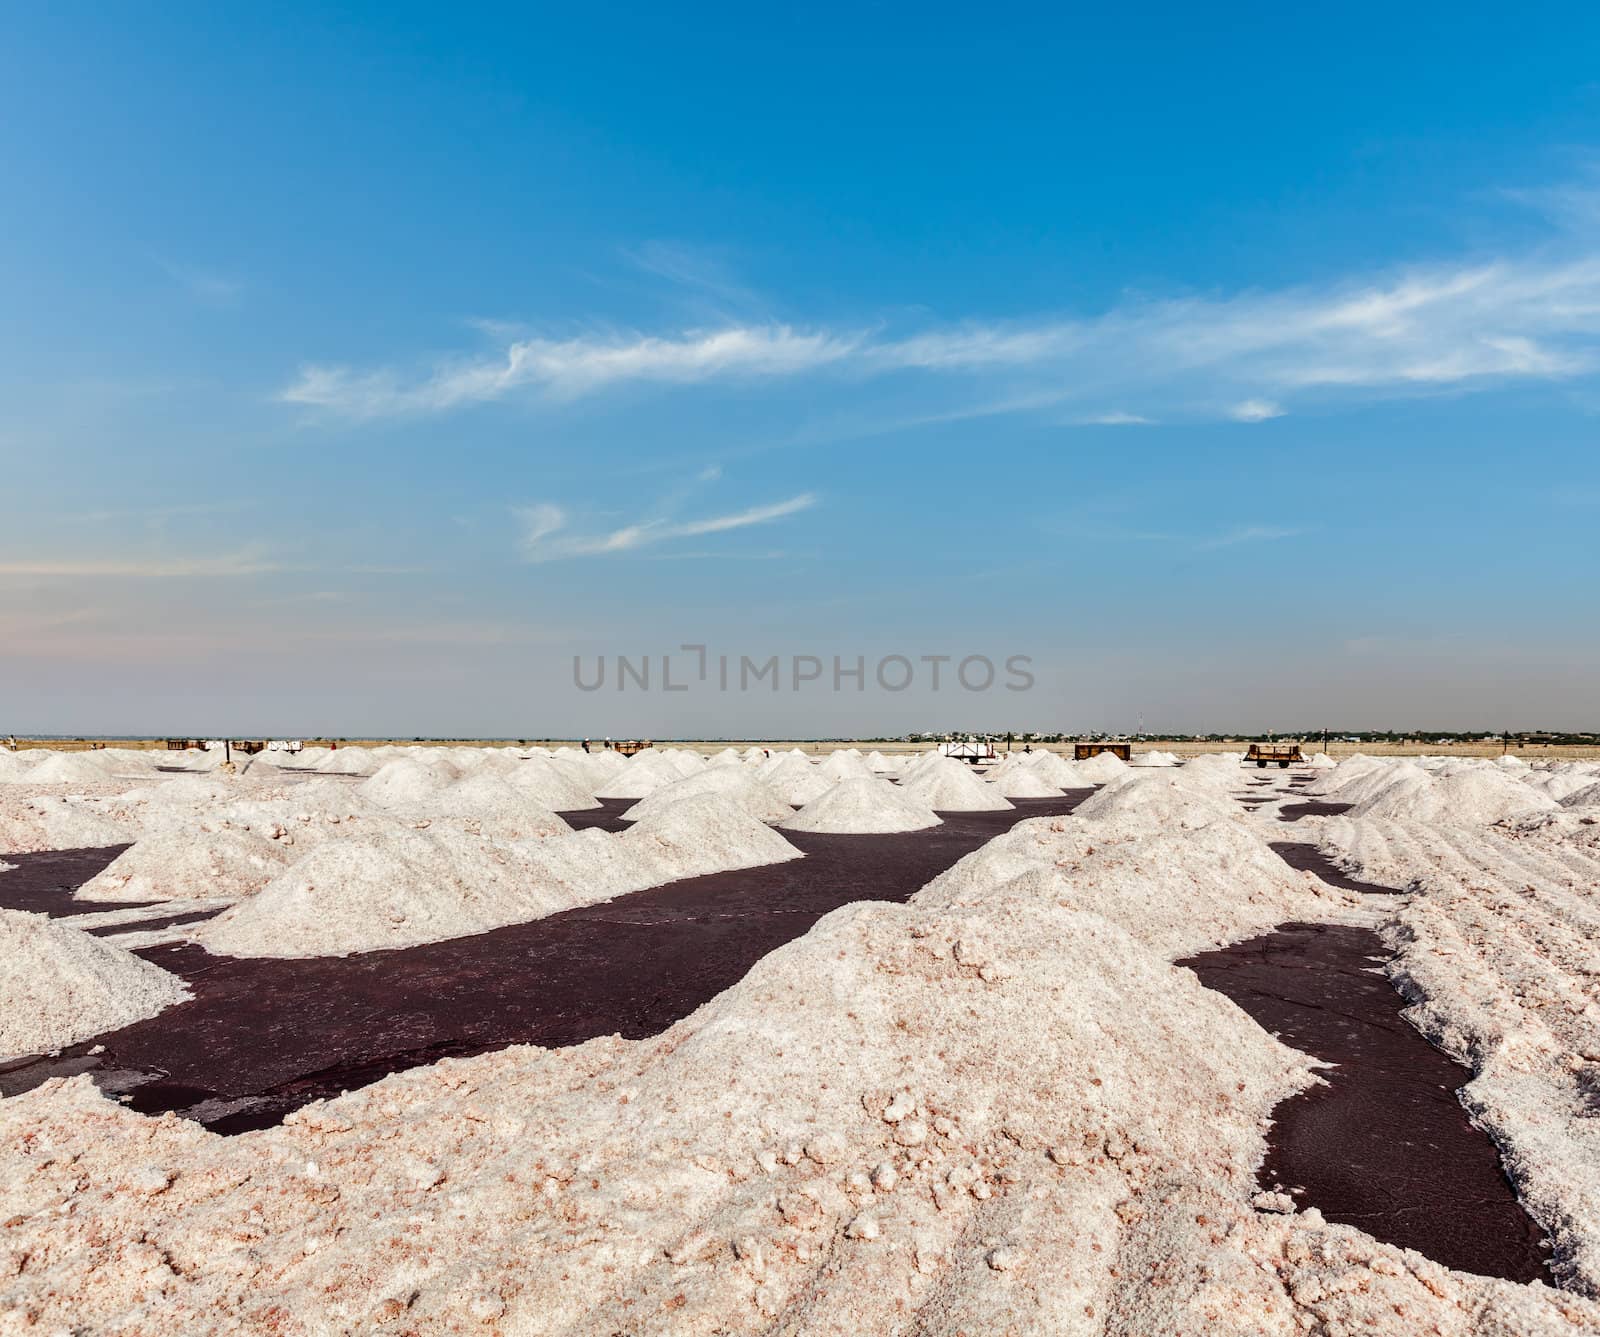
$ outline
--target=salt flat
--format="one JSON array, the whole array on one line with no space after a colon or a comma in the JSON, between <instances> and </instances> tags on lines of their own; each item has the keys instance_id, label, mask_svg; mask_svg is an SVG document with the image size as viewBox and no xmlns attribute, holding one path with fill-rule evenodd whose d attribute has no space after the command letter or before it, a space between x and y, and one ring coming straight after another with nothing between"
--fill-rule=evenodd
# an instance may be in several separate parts
<instances>
[{"instance_id":1,"label":"salt flat","mask_svg":"<svg viewBox=\"0 0 1600 1337\"><path fill-rule=\"evenodd\" d=\"M828 759L757 747L715 753L655 748L628 759L567 749L345 748L223 772L209 755L116 754L64 754L0 766L0 852L128 846L42 919L5 911L3 927L31 945L0 963L0 1007L22 1020L13 1070L46 1047L117 1045L118 1027L183 1024L186 992L117 906L139 900L151 920L196 906L208 916L161 929L158 941L292 971L337 953L378 967L411 951L560 923L575 907L627 917L631 897L779 869L801 886L815 841L926 841L953 824L993 823L994 836L948 864L904 903L876 903L872 881L687 1015L635 1040L607 1034L553 1049L519 1045L416 1065L237 1137L125 1107L85 1070L0 1101L0 1312L7 1322L133 1332L297 1331L714 1332L1600 1332L1594 1093L1600 1089L1600 811L1581 770L1464 758L1317 760L1314 776L1261 776L1227 756L1145 766L1016 753L981 776L956 763L839 751ZM1462 1100L1499 1149L1517 1196L1554 1245L1550 1287L1452 1271L1260 1184L1276 1106L1319 1083L1319 1067L1174 962L1290 923L1376 930L1418 1029L1472 1069ZM1288 833L1387 895L1366 894L1289 865L1272 847ZM96 990L74 989L68 964L94 958ZM1288 821L1306 796L1347 810ZM88 905L95 936L60 912ZM1057 816L1017 807L1063 795Z\"/></svg>"}]
</instances>

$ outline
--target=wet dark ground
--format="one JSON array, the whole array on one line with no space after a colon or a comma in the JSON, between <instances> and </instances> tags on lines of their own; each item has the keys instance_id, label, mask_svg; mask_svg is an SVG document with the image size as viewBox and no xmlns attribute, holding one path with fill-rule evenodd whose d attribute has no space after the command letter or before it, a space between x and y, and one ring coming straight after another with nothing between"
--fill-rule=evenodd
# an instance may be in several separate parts
<instances>
[{"instance_id":1,"label":"wet dark ground","mask_svg":"<svg viewBox=\"0 0 1600 1337\"><path fill-rule=\"evenodd\" d=\"M62 916L128 909L142 903L77 901L72 899L72 891L97 874L129 846L118 845L109 847L32 853L11 853L2 855L4 862L14 865L13 870L0 875L0 907Z\"/></svg>"},{"instance_id":2,"label":"wet dark ground","mask_svg":"<svg viewBox=\"0 0 1600 1337\"><path fill-rule=\"evenodd\" d=\"M1328 1220L1357 1226L1376 1238L1408 1247L1452 1268L1517 1281L1550 1280L1541 1234L1516 1199L1491 1139L1471 1124L1455 1093L1472 1075L1432 1046L1400 1016L1404 1002L1381 971L1389 953L1374 931L1341 926L1289 924L1263 937L1181 962L1286 1043L1339 1067L1321 1074L1328 1082L1277 1106L1260 1182L1264 1188L1287 1187L1300 1206L1316 1206Z\"/></svg>"},{"instance_id":3,"label":"wet dark ground","mask_svg":"<svg viewBox=\"0 0 1600 1337\"><path fill-rule=\"evenodd\" d=\"M153 1018L98 1038L97 1079L144 1112L176 1110L222 1133L267 1126L297 1107L413 1066L523 1043L558 1047L613 1033L638 1039L658 1033L742 978L762 956L805 932L819 917L852 900L903 901L951 864L1024 818L1067 813L1093 791L1082 790L1055 799L1017 800L1012 811L945 814L942 826L911 834L850 836L784 833L807 857L776 865L691 879L493 932L411 948L344 957L277 960L217 957L189 944L148 949L140 954L186 980L196 997ZM89 1045L0 1072L0 1094L13 1094L67 1071L83 1071ZM617 825L622 801L568 817L576 824ZM81 858L81 875L90 877L100 864ZM17 873L0 876L0 892Z\"/></svg>"},{"instance_id":4,"label":"wet dark ground","mask_svg":"<svg viewBox=\"0 0 1600 1337\"><path fill-rule=\"evenodd\" d=\"M1289 1190L1297 1204L1456 1269L1521 1282L1549 1280L1547 1244L1514 1195L1493 1142L1471 1123L1456 1094L1472 1074L1426 1041L1401 1015L1405 1003L1382 970L1391 953L1373 930L1335 925L1285 924L1270 934L1178 963L1194 970L1204 985L1226 995L1267 1030L1294 1047L1334 1065L1321 1084L1275 1108L1267 1158L1258 1177L1263 1188ZM1331 885L1367 894L1393 894L1393 889L1349 878L1308 842L1280 841L1271 846L1290 866L1314 873Z\"/></svg>"},{"instance_id":5,"label":"wet dark ground","mask_svg":"<svg viewBox=\"0 0 1600 1337\"><path fill-rule=\"evenodd\" d=\"M1291 822L1307 816L1333 816L1342 814L1350 810L1353 804L1313 800L1307 800L1293 803L1285 803L1279 812L1279 819L1286 822Z\"/></svg>"}]
</instances>

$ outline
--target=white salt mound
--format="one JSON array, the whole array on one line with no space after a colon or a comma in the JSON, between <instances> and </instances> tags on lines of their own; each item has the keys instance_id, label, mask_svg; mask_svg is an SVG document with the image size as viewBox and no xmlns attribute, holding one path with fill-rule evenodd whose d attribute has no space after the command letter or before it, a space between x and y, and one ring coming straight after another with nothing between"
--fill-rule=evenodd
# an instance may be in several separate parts
<instances>
[{"instance_id":1,"label":"white salt mound","mask_svg":"<svg viewBox=\"0 0 1600 1337\"><path fill-rule=\"evenodd\" d=\"M847 749L834 752L818 764L816 769L819 774L831 782L866 777L872 775L872 768L863 761L859 753L852 749Z\"/></svg>"},{"instance_id":2,"label":"white salt mound","mask_svg":"<svg viewBox=\"0 0 1600 1337\"><path fill-rule=\"evenodd\" d=\"M670 804L708 794L719 795L733 801L763 822L778 823L791 816L794 810L775 790L741 764L734 767L714 766L657 788L622 813L625 820L640 821Z\"/></svg>"},{"instance_id":3,"label":"white salt mound","mask_svg":"<svg viewBox=\"0 0 1600 1337\"><path fill-rule=\"evenodd\" d=\"M1508 818L1558 807L1555 800L1501 770L1485 767L1437 778L1426 774L1406 775L1356 804L1349 815L1448 825L1485 825Z\"/></svg>"},{"instance_id":4,"label":"white salt mound","mask_svg":"<svg viewBox=\"0 0 1600 1337\"><path fill-rule=\"evenodd\" d=\"M801 854L762 822L724 797L703 796L672 804L617 837L604 832L568 833L533 842L501 843L437 823L421 830L400 821L364 825L341 839L320 841L250 898L196 928L191 936L208 950L222 955L288 957L339 955L415 945L479 933L682 878L798 858Z\"/></svg>"},{"instance_id":5,"label":"white salt mound","mask_svg":"<svg viewBox=\"0 0 1600 1337\"><path fill-rule=\"evenodd\" d=\"M917 906L985 906L1013 900L1072 908L1114 921L1139 941L1170 958L1250 937L1288 919L1336 919L1360 901L1358 896L1329 887L1313 875L1292 870L1247 823L1227 814L1197 827L1170 826L1074 816L1025 820L952 866L911 898ZM1174 792L1166 786L1133 784L1153 794Z\"/></svg>"},{"instance_id":6,"label":"white salt mound","mask_svg":"<svg viewBox=\"0 0 1600 1337\"><path fill-rule=\"evenodd\" d=\"M828 790L833 783L813 764L806 758L791 753L775 757L761 765L757 772L758 776L787 802L795 806L807 804Z\"/></svg>"},{"instance_id":7,"label":"white salt mound","mask_svg":"<svg viewBox=\"0 0 1600 1337\"><path fill-rule=\"evenodd\" d=\"M1578 808L1600 806L1600 782L1596 782L1569 794L1560 800L1561 807Z\"/></svg>"},{"instance_id":8,"label":"white salt mound","mask_svg":"<svg viewBox=\"0 0 1600 1337\"><path fill-rule=\"evenodd\" d=\"M1086 760L1074 762L1075 768L1080 776L1092 784L1102 784L1124 776L1129 768L1122 760L1110 752L1101 752Z\"/></svg>"},{"instance_id":9,"label":"white salt mound","mask_svg":"<svg viewBox=\"0 0 1600 1337\"><path fill-rule=\"evenodd\" d=\"M994 811L1008 809L1013 806L1006 798L975 775L965 763L948 758L936 758L934 762L922 766L914 777L902 781L902 790L935 811Z\"/></svg>"},{"instance_id":10,"label":"white salt mound","mask_svg":"<svg viewBox=\"0 0 1600 1337\"><path fill-rule=\"evenodd\" d=\"M1175 754L1154 749L1132 754L1128 765L1138 767L1168 767L1178 765L1181 759Z\"/></svg>"},{"instance_id":11,"label":"white salt mound","mask_svg":"<svg viewBox=\"0 0 1600 1337\"><path fill-rule=\"evenodd\" d=\"M569 889L537 885L526 859L492 842L457 831L392 826L318 844L249 899L194 929L193 938L215 954L251 957L293 957L337 955L419 944L472 934L569 908Z\"/></svg>"},{"instance_id":12,"label":"white salt mound","mask_svg":"<svg viewBox=\"0 0 1600 1337\"><path fill-rule=\"evenodd\" d=\"M1007 769L989 780L994 791L1007 799L1060 797L1061 791L1050 783L1031 766L1021 765Z\"/></svg>"},{"instance_id":13,"label":"white salt mound","mask_svg":"<svg viewBox=\"0 0 1600 1337\"><path fill-rule=\"evenodd\" d=\"M369 778L355 788L364 800L379 806L393 808L409 808L425 802L440 790L457 779L460 773L457 768L441 760L429 762L409 758L386 762Z\"/></svg>"},{"instance_id":14,"label":"white salt mound","mask_svg":"<svg viewBox=\"0 0 1600 1337\"><path fill-rule=\"evenodd\" d=\"M181 829L142 837L74 892L74 899L93 901L159 901L193 899L241 898L256 893L287 866L292 852L275 840L251 830L230 826L220 826L213 829Z\"/></svg>"},{"instance_id":15,"label":"white salt mound","mask_svg":"<svg viewBox=\"0 0 1600 1337\"><path fill-rule=\"evenodd\" d=\"M829 833L890 833L924 829L940 824L941 819L924 803L880 777L870 776L840 781L779 825L784 829Z\"/></svg>"},{"instance_id":16,"label":"white salt mound","mask_svg":"<svg viewBox=\"0 0 1600 1337\"><path fill-rule=\"evenodd\" d=\"M724 795L704 794L673 803L643 817L615 839L645 858L656 876L649 886L684 878L765 865L803 857L796 849L758 818Z\"/></svg>"},{"instance_id":17,"label":"white salt mound","mask_svg":"<svg viewBox=\"0 0 1600 1337\"><path fill-rule=\"evenodd\" d=\"M480 771L448 784L415 805L410 811L418 819L435 817L460 819L468 830L500 840L513 840L564 833L572 829L560 816L531 797L529 791L490 771Z\"/></svg>"},{"instance_id":18,"label":"white salt mound","mask_svg":"<svg viewBox=\"0 0 1600 1337\"><path fill-rule=\"evenodd\" d=\"M1119 834L1172 830L1197 829L1219 822L1240 822L1240 808L1230 799L1216 792L1214 785L1185 778L1183 771L1167 772L1145 770L1126 773L1122 779L1106 785L1076 808L1075 817L1104 822Z\"/></svg>"},{"instance_id":19,"label":"white salt mound","mask_svg":"<svg viewBox=\"0 0 1600 1337\"><path fill-rule=\"evenodd\" d=\"M648 750L636 754L595 790L596 797L602 799L641 799L656 789L685 777L675 768L662 761L660 754Z\"/></svg>"},{"instance_id":20,"label":"white salt mound","mask_svg":"<svg viewBox=\"0 0 1600 1337\"><path fill-rule=\"evenodd\" d=\"M0 909L0 1059L48 1052L139 1021L191 996L178 978L79 929L41 915Z\"/></svg>"},{"instance_id":21,"label":"white salt mound","mask_svg":"<svg viewBox=\"0 0 1600 1337\"><path fill-rule=\"evenodd\" d=\"M1091 787L1096 782L1081 772L1078 764L1048 750L1042 750L1029 754L1021 754L1034 771L1049 784L1062 790L1075 788L1079 789Z\"/></svg>"}]
</instances>

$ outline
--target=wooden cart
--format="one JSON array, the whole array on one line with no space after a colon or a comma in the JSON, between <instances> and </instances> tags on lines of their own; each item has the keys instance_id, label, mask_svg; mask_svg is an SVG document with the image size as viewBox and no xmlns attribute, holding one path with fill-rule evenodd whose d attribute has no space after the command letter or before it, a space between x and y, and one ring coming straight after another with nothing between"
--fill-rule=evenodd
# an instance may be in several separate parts
<instances>
[{"instance_id":1,"label":"wooden cart","mask_svg":"<svg viewBox=\"0 0 1600 1337\"><path fill-rule=\"evenodd\" d=\"M1126 763L1130 759L1131 745L1125 742L1081 742L1074 743L1074 759L1080 761L1087 760L1102 753L1110 753Z\"/></svg>"},{"instance_id":2,"label":"wooden cart","mask_svg":"<svg viewBox=\"0 0 1600 1337\"><path fill-rule=\"evenodd\" d=\"M1298 743L1268 744L1259 744L1250 744L1242 764L1248 766L1253 763L1259 768L1265 768L1272 763L1282 768L1287 768L1293 763L1305 764L1305 759Z\"/></svg>"}]
</instances>

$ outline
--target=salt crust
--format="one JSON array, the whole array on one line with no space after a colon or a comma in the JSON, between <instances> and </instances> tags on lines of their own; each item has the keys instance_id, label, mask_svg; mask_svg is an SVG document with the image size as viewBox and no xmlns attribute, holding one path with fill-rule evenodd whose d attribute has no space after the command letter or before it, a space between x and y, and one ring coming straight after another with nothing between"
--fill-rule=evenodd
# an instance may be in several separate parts
<instances>
[{"instance_id":1,"label":"salt crust","mask_svg":"<svg viewBox=\"0 0 1600 1337\"><path fill-rule=\"evenodd\" d=\"M1193 798L1168 785L1135 802L1125 794L1100 818L1037 819L979 851L904 905L847 905L759 963L740 983L651 1041L604 1039L557 1051L518 1048L415 1070L292 1115L284 1127L222 1140L183 1120L141 1118L73 1078L0 1103L0 1248L0 1303L22 1322L134 1332L476 1330L529 1334L893 1333L1142 1334L1510 1334L1600 1332L1600 1307L1579 1297L1457 1274L1308 1212L1263 1214L1250 1206L1269 1110L1313 1079L1312 1062L1269 1036L1169 957L1273 921L1337 915L1345 898L1277 865L1247 817L1152 834L1145 828L1163 802L1192 818Z\"/></svg>"}]
</instances>

